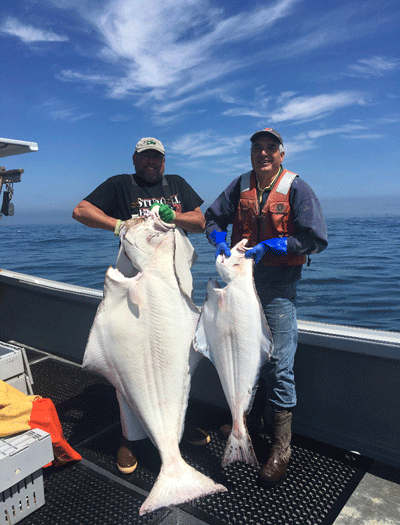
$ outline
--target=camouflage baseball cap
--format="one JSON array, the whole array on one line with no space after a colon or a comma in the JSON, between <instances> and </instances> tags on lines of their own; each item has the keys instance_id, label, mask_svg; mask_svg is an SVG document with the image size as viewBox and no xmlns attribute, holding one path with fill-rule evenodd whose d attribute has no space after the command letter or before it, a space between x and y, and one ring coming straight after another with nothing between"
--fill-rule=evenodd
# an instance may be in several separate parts
<instances>
[{"instance_id":1,"label":"camouflage baseball cap","mask_svg":"<svg viewBox=\"0 0 400 525\"><path fill-rule=\"evenodd\" d=\"M165 155L165 150L163 144L158 140L154 138L150 137L147 137L140 139L135 148L135 152L140 153L146 150L155 150L160 152Z\"/></svg>"}]
</instances>

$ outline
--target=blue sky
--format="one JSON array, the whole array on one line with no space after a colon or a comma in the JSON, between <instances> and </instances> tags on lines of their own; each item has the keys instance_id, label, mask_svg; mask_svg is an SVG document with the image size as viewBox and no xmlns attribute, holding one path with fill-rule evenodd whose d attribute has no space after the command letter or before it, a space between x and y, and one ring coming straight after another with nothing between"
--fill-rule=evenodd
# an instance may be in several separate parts
<instances>
[{"instance_id":1,"label":"blue sky","mask_svg":"<svg viewBox=\"0 0 400 525\"><path fill-rule=\"evenodd\" d=\"M166 145L166 172L183 175L209 205L234 177L250 169L249 138L253 132L270 125L282 134L286 148L285 167L301 175L313 188L330 215L393 213L400 211L400 53L399 49L400 7L398 0L321 2L305 0L251 1L165 0L128 1L38 0L2 1L0 20L1 66L0 137L38 142L39 152L1 159L6 168L24 168L23 180L14 187L15 217L1 219L8 224L25 217L53 220L70 216L74 206L102 181L115 174L132 172L131 156L137 141L144 136L156 136Z\"/></svg>"}]
</instances>

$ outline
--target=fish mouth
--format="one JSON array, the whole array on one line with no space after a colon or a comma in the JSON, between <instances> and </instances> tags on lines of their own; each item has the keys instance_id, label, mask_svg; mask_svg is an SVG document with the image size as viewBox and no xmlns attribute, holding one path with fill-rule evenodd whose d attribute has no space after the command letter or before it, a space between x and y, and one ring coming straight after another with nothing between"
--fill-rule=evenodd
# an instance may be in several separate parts
<instances>
[{"instance_id":1,"label":"fish mouth","mask_svg":"<svg viewBox=\"0 0 400 525\"><path fill-rule=\"evenodd\" d=\"M158 209L156 206L150 213L147 217L138 219L138 222L145 222L152 221L153 231L150 231L146 238L147 242L150 243L151 239L158 236L158 235L167 233L170 231L175 229L175 225L163 222L158 214ZM129 243L137 251L144 254L148 251L139 245L135 239L131 240L125 237L125 242ZM136 267L129 255L125 249L125 255L130 261L134 267Z\"/></svg>"},{"instance_id":2,"label":"fish mouth","mask_svg":"<svg viewBox=\"0 0 400 525\"><path fill-rule=\"evenodd\" d=\"M245 238L241 240L236 247L239 253L244 255L249 248L246 247L248 243L248 239Z\"/></svg>"},{"instance_id":3,"label":"fish mouth","mask_svg":"<svg viewBox=\"0 0 400 525\"><path fill-rule=\"evenodd\" d=\"M172 229L175 229L175 225L171 223L167 223L163 221L162 220L159 215L158 212L159 207L157 206L150 211L150 215L154 220L154 228L157 230L164 232L168 231Z\"/></svg>"}]
</instances>

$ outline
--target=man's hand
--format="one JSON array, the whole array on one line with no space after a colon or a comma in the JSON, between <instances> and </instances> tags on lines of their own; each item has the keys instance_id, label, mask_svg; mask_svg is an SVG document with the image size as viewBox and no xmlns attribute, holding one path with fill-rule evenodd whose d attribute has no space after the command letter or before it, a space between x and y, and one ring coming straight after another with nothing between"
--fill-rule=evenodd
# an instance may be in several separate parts
<instances>
[{"instance_id":1,"label":"man's hand","mask_svg":"<svg viewBox=\"0 0 400 525\"><path fill-rule=\"evenodd\" d=\"M172 209L167 205L156 202L150 207L150 211L154 206L159 206L159 211L158 211L160 219L164 222L167 223L171 223L174 221L175 217L175 213L173 209Z\"/></svg>"},{"instance_id":2,"label":"man's hand","mask_svg":"<svg viewBox=\"0 0 400 525\"><path fill-rule=\"evenodd\" d=\"M221 254L223 254L227 257L231 257L231 253L229 247L225 241L226 241L227 232L213 230L209 236L210 239L214 242L216 246L215 259Z\"/></svg>"},{"instance_id":3,"label":"man's hand","mask_svg":"<svg viewBox=\"0 0 400 525\"><path fill-rule=\"evenodd\" d=\"M132 218L127 220L123 221L118 220L115 229L114 234L122 239L124 238L130 228L138 223L141 219L139 218Z\"/></svg>"},{"instance_id":4,"label":"man's hand","mask_svg":"<svg viewBox=\"0 0 400 525\"><path fill-rule=\"evenodd\" d=\"M281 238L276 238L263 241L252 248L246 251L245 256L247 258L253 257L256 265L265 254L269 253L273 255L283 255L287 254L287 237L283 237Z\"/></svg>"}]
</instances>

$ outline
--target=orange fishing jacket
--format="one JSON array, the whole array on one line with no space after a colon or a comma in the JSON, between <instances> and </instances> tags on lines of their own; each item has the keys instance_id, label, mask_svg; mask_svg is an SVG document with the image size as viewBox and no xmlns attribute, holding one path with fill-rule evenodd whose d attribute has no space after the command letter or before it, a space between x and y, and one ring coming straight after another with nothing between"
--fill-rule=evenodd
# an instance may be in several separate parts
<instances>
[{"instance_id":1,"label":"orange fishing jacket","mask_svg":"<svg viewBox=\"0 0 400 525\"><path fill-rule=\"evenodd\" d=\"M257 180L254 171L246 173L241 177L241 194L234 220L231 239L231 247L244 238L249 239L248 246L252 247L262 241L279 237L288 237L294 233L294 228L289 200L290 186L297 175L284 169L272 188L265 204L260 213L257 192ZM288 266L301 265L306 262L306 256L301 256L290 252L285 255L275 255L268 253L260 260L266 266Z\"/></svg>"}]
</instances>

